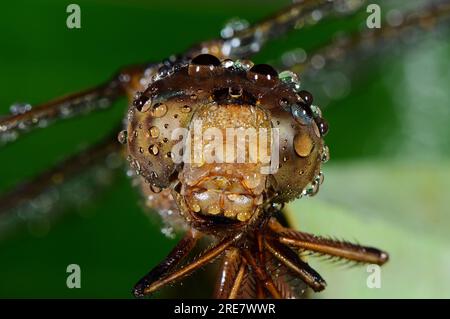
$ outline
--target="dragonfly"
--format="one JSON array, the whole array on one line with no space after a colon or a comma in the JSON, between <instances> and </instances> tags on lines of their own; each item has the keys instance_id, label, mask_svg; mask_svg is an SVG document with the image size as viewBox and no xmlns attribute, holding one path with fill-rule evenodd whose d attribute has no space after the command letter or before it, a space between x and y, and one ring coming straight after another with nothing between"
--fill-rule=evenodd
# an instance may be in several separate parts
<instances>
[{"instance_id":1,"label":"dragonfly","mask_svg":"<svg viewBox=\"0 0 450 319\"><path fill-rule=\"evenodd\" d=\"M359 263L383 264L389 259L386 252L346 241L313 235L291 229L283 216L283 204L298 197L316 195L322 181L321 164L328 160L329 154L322 138L329 129L312 94L302 89L297 74L287 70L279 73L273 66L252 63L249 58L260 51L266 43L293 29L298 29L331 16L347 16L364 6L360 1L303 1L282 9L272 16L253 25L235 21L222 30L222 37L195 45L184 53L172 56L162 62L153 62L125 67L105 84L34 107L27 105L14 105L13 114L0 119L1 140L6 145L31 132L61 120L102 110L120 98L127 97L130 102L121 128L115 130L111 137L2 196L0 203L1 210L6 216L19 205L38 197L42 192L71 178L95 165L104 165L106 159L127 157L133 182L139 185L149 207L156 209L166 224L185 232L184 237L161 263L154 268L137 283L132 293L139 297L150 295L164 286L185 278L212 261L220 259L221 264L215 296L219 298L286 298L301 297L306 286L317 292L323 290L327 282L298 254L326 255ZM279 126L285 144L279 153L281 161L277 173L262 176L254 171L260 165L191 165L187 162L175 163L171 138L174 128L189 128L196 117L220 127L221 120L257 128ZM448 15L449 5L444 2L423 9L421 15L405 13L400 23L388 24L374 31L354 34L343 41L332 42L304 61L284 61L276 66L306 73L356 50L369 41L376 43L396 39L412 29L422 29L439 22ZM214 244L198 256L185 261L202 237L208 237ZM255 122L238 121L239 115L250 120L255 112ZM248 187L257 180L256 187Z\"/></svg>"}]
</instances>

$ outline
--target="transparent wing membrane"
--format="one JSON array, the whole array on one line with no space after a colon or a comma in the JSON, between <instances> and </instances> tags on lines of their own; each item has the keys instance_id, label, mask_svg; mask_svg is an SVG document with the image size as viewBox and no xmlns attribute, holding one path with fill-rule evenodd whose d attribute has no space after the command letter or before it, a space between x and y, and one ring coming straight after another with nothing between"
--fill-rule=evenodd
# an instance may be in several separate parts
<instances>
[{"instance_id":1,"label":"transparent wing membrane","mask_svg":"<svg viewBox=\"0 0 450 319\"><path fill-rule=\"evenodd\" d=\"M139 65L125 68L121 71L109 81L104 84L76 93L68 95L34 107L28 104L24 105L13 105L11 108L12 114L4 116L0 118L0 147L10 142L16 141L19 137L38 128L44 128L57 121L74 117L105 109L111 106L113 102L132 93L136 89L136 78L141 78L145 70L151 70L152 65Z\"/></svg>"},{"instance_id":2,"label":"transparent wing membrane","mask_svg":"<svg viewBox=\"0 0 450 319\"><path fill-rule=\"evenodd\" d=\"M5 236L16 227L24 223L31 227L31 230L44 231L70 207L71 209L83 206L113 182L117 173L122 171L124 160L118 143L114 134L100 143L94 145L82 152L71 157L28 181L18 185L8 192L0 195L0 239Z\"/></svg>"},{"instance_id":3,"label":"transparent wing membrane","mask_svg":"<svg viewBox=\"0 0 450 319\"><path fill-rule=\"evenodd\" d=\"M284 53L282 58L276 63L277 69L288 69L298 74L307 88L314 92L316 100L320 102L322 107L326 106L331 100L338 99L348 94L351 80L356 76L361 77L361 66L374 56L391 55L400 50L410 48L420 43L424 38L432 36L436 38L448 36L450 16L450 2L441 1L427 5L420 9L404 11L397 9L386 9L383 13L384 20L380 28L371 29L364 27L357 32L345 34L339 33L329 43L307 51L302 48L297 48Z\"/></svg>"},{"instance_id":4,"label":"transparent wing membrane","mask_svg":"<svg viewBox=\"0 0 450 319\"><path fill-rule=\"evenodd\" d=\"M316 23L324 17L349 14L361 7L365 0L306 0L296 2L273 15L252 25L248 25L245 22L233 21L225 26L221 33L223 39L214 40L203 44L203 53L209 53L226 58L236 59L249 57L260 51L267 42L283 35L292 30L302 28Z\"/></svg>"}]
</instances>

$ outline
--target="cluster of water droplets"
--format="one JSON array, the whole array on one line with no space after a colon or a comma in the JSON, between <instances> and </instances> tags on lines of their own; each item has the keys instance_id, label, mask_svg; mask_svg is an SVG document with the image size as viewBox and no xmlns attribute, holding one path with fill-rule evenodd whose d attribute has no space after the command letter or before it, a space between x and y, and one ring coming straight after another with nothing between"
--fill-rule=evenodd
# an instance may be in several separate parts
<instances>
[{"instance_id":1,"label":"cluster of water droplets","mask_svg":"<svg viewBox=\"0 0 450 319\"><path fill-rule=\"evenodd\" d=\"M247 29L251 25L245 20L236 18L229 21L220 32L221 35L224 40L224 43L222 47L222 53L227 56L243 56L250 55L247 53L255 53L259 51L263 42L262 35L257 32L250 34L245 38L238 36L238 33Z\"/></svg>"},{"instance_id":2,"label":"cluster of water droplets","mask_svg":"<svg viewBox=\"0 0 450 319\"><path fill-rule=\"evenodd\" d=\"M318 192L321 184L323 183L324 179L324 175L322 171L320 171L319 174L314 177L313 181L310 182L303 190L301 195L303 196L310 197L315 196Z\"/></svg>"},{"instance_id":3,"label":"cluster of water droplets","mask_svg":"<svg viewBox=\"0 0 450 319\"><path fill-rule=\"evenodd\" d=\"M0 125L0 145L2 145L14 141L19 137L20 131L24 131L28 129L31 125L37 125L39 121L36 117L28 121L20 121L15 127L11 127L6 124ZM10 106L10 114L13 116L24 114L32 110L32 106L28 103L15 103Z\"/></svg>"},{"instance_id":4,"label":"cluster of water droplets","mask_svg":"<svg viewBox=\"0 0 450 319\"><path fill-rule=\"evenodd\" d=\"M184 56L172 55L170 57L162 61L161 65L156 73L151 78L151 79L150 83L146 83L145 83L144 87L146 87L150 84L170 76L177 72L179 70L187 65L189 61Z\"/></svg>"},{"instance_id":5,"label":"cluster of water droplets","mask_svg":"<svg viewBox=\"0 0 450 319\"><path fill-rule=\"evenodd\" d=\"M111 104L111 100L106 97L99 97L97 93L92 93L61 104L53 106L51 112L46 112L46 108L41 112L36 112L23 118L16 118L14 117L26 114L32 111L32 106L28 103L15 103L10 107L11 117L4 119L3 124L0 124L0 145L16 140L19 136L21 132L25 132L35 128L46 128L50 122L59 118L63 119L68 118L80 113L87 113L97 108L108 108ZM111 90L115 91L115 87L107 88L105 94L111 94ZM56 114L52 111L57 108Z\"/></svg>"},{"instance_id":6,"label":"cluster of water droplets","mask_svg":"<svg viewBox=\"0 0 450 319\"><path fill-rule=\"evenodd\" d=\"M175 238L175 231L173 227L168 225L161 228L161 233L168 238L173 239Z\"/></svg>"},{"instance_id":7,"label":"cluster of water droplets","mask_svg":"<svg viewBox=\"0 0 450 319\"><path fill-rule=\"evenodd\" d=\"M32 108L31 104L27 103L15 103L10 106L10 112L12 115L23 114L31 110Z\"/></svg>"},{"instance_id":8,"label":"cluster of water droplets","mask_svg":"<svg viewBox=\"0 0 450 319\"><path fill-rule=\"evenodd\" d=\"M323 136L327 134L328 130L328 125L322 117L322 113L320 109L317 105L313 105L313 96L307 91L301 89L301 83L297 74L291 71L284 71L279 74L279 78L281 82L290 87L293 91L297 93L301 104L291 104L285 99L281 99L279 103L282 108L287 111L290 111L296 120L302 125L309 125L311 122L311 115L317 125L319 131L318 137Z\"/></svg>"},{"instance_id":9,"label":"cluster of water droplets","mask_svg":"<svg viewBox=\"0 0 450 319\"><path fill-rule=\"evenodd\" d=\"M141 175L141 166L138 160L137 160L130 155L128 155L126 159L129 164L129 166L131 170L127 171L127 176L132 177Z\"/></svg>"},{"instance_id":10,"label":"cluster of water droplets","mask_svg":"<svg viewBox=\"0 0 450 319\"><path fill-rule=\"evenodd\" d=\"M238 18L234 18L230 20L226 23L226 24L222 29L220 33L222 38L225 39L229 39L235 36L236 32L242 31L248 28L250 24L249 23L249 22L243 19Z\"/></svg>"},{"instance_id":11,"label":"cluster of water droplets","mask_svg":"<svg viewBox=\"0 0 450 319\"><path fill-rule=\"evenodd\" d=\"M321 162L324 163L328 162L330 158L330 154L329 149L327 145L324 145L322 150L321 157Z\"/></svg>"},{"instance_id":12,"label":"cluster of water droplets","mask_svg":"<svg viewBox=\"0 0 450 319\"><path fill-rule=\"evenodd\" d=\"M88 201L94 198L99 191L110 185L123 161L119 154L112 153L107 156L105 160L90 167L84 172L73 178L65 179L63 175L55 174L52 178L53 184L44 190L37 196L21 202L16 205L4 214L0 219L0 238L5 235L7 230L19 224L25 223L30 233L36 236L43 236L48 232L55 218L59 217L61 211L68 207L78 210L80 214L83 214L82 206Z\"/></svg>"}]
</instances>

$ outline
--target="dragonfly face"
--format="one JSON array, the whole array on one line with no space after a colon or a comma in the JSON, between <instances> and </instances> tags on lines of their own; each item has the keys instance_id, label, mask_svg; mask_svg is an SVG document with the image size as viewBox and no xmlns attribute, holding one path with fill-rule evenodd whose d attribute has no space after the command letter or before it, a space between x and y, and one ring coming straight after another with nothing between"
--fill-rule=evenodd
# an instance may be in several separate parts
<instances>
[{"instance_id":1,"label":"dragonfly face","mask_svg":"<svg viewBox=\"0 0 450 319\"><path fill-rule=\"evenodd\" d=\"M319 175L321 163L327 152L323 142L326 126L319 109L312 105L312 97L307 91L300 91L296 76L290 72L285 72L280 75L269 65L254 65L249 61L220 60L212 55L203 54L175 68L173 73L161 76L135 99L129 112L128 125L128 149L131 163L141 176L154 187L161 188L171 187L179 209L188 221L197 220L208 221L208 227L238 228L257 219L264 206L273 202L283 203L300 196L308 184L314 183Z\"/></svg>"}]
</instances>

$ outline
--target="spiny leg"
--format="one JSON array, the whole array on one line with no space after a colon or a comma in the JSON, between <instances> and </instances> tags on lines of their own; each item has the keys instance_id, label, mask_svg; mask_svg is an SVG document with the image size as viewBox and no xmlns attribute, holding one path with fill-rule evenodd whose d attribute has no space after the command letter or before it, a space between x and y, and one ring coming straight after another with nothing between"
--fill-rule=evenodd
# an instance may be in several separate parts
<instances>
[{"instance_id":1,"label":"spiny leg","mask_svg":"<svg viewBox=\"0 0 450 319\"><path fill-rule=\"evenodd\" d=\"M266 271L264 265L260 265L256 259L255 259L250 251L246 249L243 249L242 252L244 258L251 268L256 277L257 285L257 290L259 285L265 288L270 294L273 298L277 299L281 299L281 294L274 283L272 279ZM262 296L263 294L260 287L259 289L258 296Z\"/></svg>"},{"instance_id":2,"label":"spiny leg","mask_svg":"<svg viewBox=\"0 0 450 319\"><path fill-rule=\"evenodd\" d=\"M353 1L355 0L306 0L295 2L289 6L280 10L279 12L248 27L241 30L236 30L231 27L224 29L222 33L223 38L205 42L200 45L201 49L197 46L190 50L196 52L210 53L222 58L230 58L235 59L248 57L260 51L266 42L281 36L289 31L314 22L313 13L318 12L321 17L327 16L333 14L339 14L352 12L361 6L366 0Z\"/></svg>"},{"instance_id":3,"label":"spiny leg","mask_svg":"<svg viewBox=\"0 0 450 319\"><path fill-rule=\"evenodd\" d=\"M134 286L133 292L134 296L139 297L143 297L145 294L145 290L153 283L157 281L161 277L165 275L180 263L192 250L195 246L199 238L198 234L197 234L192 231L188 231L183 238L177 244L163 261L153 269Z\"/></svg>"},{"instance_id":4,"label":"spiny leg","mask_svg":"<svg viewBox=\"0 0 450 319\"><path fill-rule=\"evenodd\" d=\"M216 285L215 298L220 299L235 299L238 297L240 288L243 283L247 270L247 265L246 261L241 258L238 248L232 248L226 251L219 274L218 281Z\"/></svg>"},{"instance_id":5,"label":"spiny leg","mask_svg":"<svg viewBox=\"0 0 450 319\"><path fill-rule=\"evenodd\" d=\"M321 254L333 256L357 262L376 264L381 265L388 261L389 257L387 253L376 248L363 246L345 241L336 240L296 231L280 226L276 221L272 220L269 224L269 226L272 230L272 234L270 236L273 240L285 245L303 250Z\"/></svg>"},{"instance_id":6,"label":"spiny leg","mask_svg":"<svg viewBox=\"0 0 450 319\"><path fill-rule=\"evenodd\" d=\"M142 279L139 281L134 290L135 296L141 297L152 293L171 283L178 281L200 268L211 262L221 255L225 251L239 238L235 236L231 236L225 238L211 248L204 252L202 255L186 265L172 272L169 271L161 272L159 279L154 277L152 271ZM184 248L177 245L173 251L169 255L169 257L175 255L178 250L183 250ZM174 261L174 265L180 263L183 258L181 258ZM163 265L167 259L162 262Z\"/></svg>"},{"instance_id":7,"label":"spiny leg","mask_svg":"<svg viewBox=\"0 0 450 319\"><path fill-rule=\"evenodd\" d=\"M297 254L293 250L288 247L276 242L272 241L266 240L265 245L270 253L290 270L294 273L316 292L321 291L326 288L326 283L324 279L313 269L305 262L301 260Z\"/></svg>"},{"instance_id":8,"label":"spiny leg","mask_svg":"<svg viewBox=\"0 0 450 319\"><path fill-rule=\"evenodd\" d=\"M68 95L37 106L25 111L26 112L11 115L0 118L0 146L9 142L15 141L19 135L40 127L44 127L53 122L75 116L106 108L121 97L130 96L141 87L140 79L142 78L144 73L152 73L152 68L156 68L155 64L150 65L139 65L125 68L121 71L109 81L104 84L98 86L78 93Z\"/></svg>"}]
</instances>

